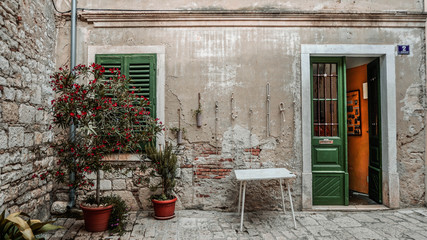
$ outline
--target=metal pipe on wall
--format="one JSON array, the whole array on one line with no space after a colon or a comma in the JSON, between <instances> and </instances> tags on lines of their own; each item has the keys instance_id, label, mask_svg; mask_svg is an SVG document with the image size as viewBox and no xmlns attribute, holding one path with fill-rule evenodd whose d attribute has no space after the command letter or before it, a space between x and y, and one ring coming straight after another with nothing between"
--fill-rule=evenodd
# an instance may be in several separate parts
<instances>
[{"instance_id":1,"label":"metal pipe on wall","mask_svg":"<svg viewBox=\"0 0 427 240\"><path fill-rule=\"evenodd\" d=\"M425 190L424 196L425 200L424 198L425 204L423 205L427 206L427 150L427 134L425 134L425 144L424 142L425 148L424 155L425 167L425 187L424 192ZM427 46L427 18L426 20L426 24L424 29L426 38L425 43L426 48ZM424 112L427 113L427 103L425 98L424 101ZM425 0L424 3L424 7L425 7L424 11L426 12L427 2L427 0ZM427 70L426 73L426 87L425 91L427 92ZM426 125L427 123L427 118L424 119L425 123ZM426 64L426 70L427 68L427 62ZM426 52L426 56L427 58L427 54Z\"/></svg>"},{"instance_id":2,"label":"metal pipe on wall","mask_svg":"<svg viewBox=\"0 0 427 240\"><path fill-rule=\"evenodd\" d=\"M70 70L73 71L73 70L76 65L76 34L77 12L77 0L72 0L71 13L71 36L70 65ZM76 197L75 196L75 186L71 186L69 192L69 201L66 208L70 209L75 206ZM74 142L75 140L75 134L76 128L74 124L75 123L72 123L70 129L70 141ZM73 182L75 179L75 172L71 172L73 173L70 173L70 182Z\"/></svg>"}]
</instances>

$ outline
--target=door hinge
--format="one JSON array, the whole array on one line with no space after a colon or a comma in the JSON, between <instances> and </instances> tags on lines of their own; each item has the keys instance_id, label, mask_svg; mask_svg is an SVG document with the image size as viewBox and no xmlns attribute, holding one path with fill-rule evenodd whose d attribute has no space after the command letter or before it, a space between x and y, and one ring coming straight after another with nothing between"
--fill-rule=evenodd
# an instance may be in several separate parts
<instances>
[{"instance_id":1,"label":"door hinge","mask_svg":"<svg viewBox=\"0 0 427 240\"><path fill-rule=\"evenodd\" d=\"M367 183L369 183L369 176L367 176Z\"/></svg>"}]
</instances>

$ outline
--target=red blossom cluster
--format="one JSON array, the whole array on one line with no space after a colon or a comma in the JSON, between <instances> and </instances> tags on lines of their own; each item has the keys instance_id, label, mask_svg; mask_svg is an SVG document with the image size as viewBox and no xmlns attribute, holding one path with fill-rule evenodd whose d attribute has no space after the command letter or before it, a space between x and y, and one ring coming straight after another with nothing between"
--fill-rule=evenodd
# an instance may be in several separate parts
<instances>
[{"instance_id":1,"label":"red blossom cluster","mask_svg":"<svg viewBox=\"0 0 427 240\"><path fill-rule=\"evenodd\" d=\"M101 65L91 64L90 66L78 65L71 71L66 68L61 68L51 76L51 85L57 96L51 102L51 107L53 118L53 125L67 131L73 124L77 129L73 138L64 138L52 145L58 158L57 163L39 177L44 180L49 174L59 182L68 183L69 186L80 187L89 187L94 185L85 176L101 169L108 170L110 166L101 160L113 152L141 152L145 143L155 138L163 129L162 123L157 118L153 118L150 114L150 101L143 96L138 96L133 89L129 89L129 79L120 73L120 69L109 69L111 77L106 80L104 76L105 70ZM69 172L76 172L75 181L69 182L68 176Z\"/></svg>"}]
</instances>

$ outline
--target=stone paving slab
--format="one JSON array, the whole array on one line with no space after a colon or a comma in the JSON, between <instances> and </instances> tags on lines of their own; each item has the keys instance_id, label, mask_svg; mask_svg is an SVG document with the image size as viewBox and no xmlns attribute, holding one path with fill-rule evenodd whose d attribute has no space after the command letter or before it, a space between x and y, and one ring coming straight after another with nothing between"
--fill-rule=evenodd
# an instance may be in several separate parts
<instances>
[{"instance_id":1,"label":"stone paving slab","mask_svg":"<svg viewBox=\"0 0 427 240\"><path fill-rule=\"evenodd\" d=\"M55 232L43 236L47 239L52 240L62 239L93 240L111 239L116 240L129 240L152 239L168 240L179 239L219 239L232 240L255 239L270 240L303 239L421 239L427 239L427 208L422 208L413 209L374 211L365 212L313 211L296 212L297 229L294 229L291 215L279 211L249 212L245 214L243 233L239 231L240 225L240 215L236 213L192 210L177 211L175 218L168 220L155 220L149 212L130 212L129 217L129 223L126 227L127 232L123 236L111 235L107 232L93 233L85 231L83 221L70 218L63 218L57 219L57 223L65 227Z\"/></svg>"}]
</instances>

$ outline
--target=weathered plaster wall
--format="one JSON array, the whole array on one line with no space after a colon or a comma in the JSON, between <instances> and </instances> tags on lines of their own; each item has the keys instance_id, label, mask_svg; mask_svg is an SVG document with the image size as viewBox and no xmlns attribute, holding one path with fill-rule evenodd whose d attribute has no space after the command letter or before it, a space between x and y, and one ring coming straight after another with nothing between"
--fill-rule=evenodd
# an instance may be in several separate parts
<instances>
[{"instance_id":1,"label":"weathered plaster wall","mask_svg":"<svg viewBox=\"0 0 427 240\"><path fill-rule=\"evenodd\" d=\"M49 77L54 67L54 56L56 33L53 9L47 0L30 1L26 0L2 0L0 4L0 153L0 212L7 208L9 212L23 211L35 217L44 219L49 218L52 183L32 178L32 174L41 174L40 169L46 167L52 159L49 146L52 136L48 128L48 113L37 109L47 107L52 95L49 84Z\"/></svg>"},{"instance_id":2,"label":"weathered plaster wall","mask_svg":"<svg viewBox=\"0 0 427 240\"><path fill-rule=\"evenodd\" d=\"M178 147L180 151L180 178L177 190L182 207L208 209L234 209L237 205L238 185L234 178L233 169L253 167L287 167L297 174L293 190L297 208L301 207L301 175L302 170L301 133L300 44L410 44L412 53L408 56L396 56L397 122L398 156L401 191L401 207L424 205L424 114L425 50L423 29L383 28L269 28L229 27L193 28L189 27L171 28L95 28L85 23L79 24L78 62L87 62L87 45L98 46L164 46L166 50L166 114L165 123L168 128L178 126L178 109L181 109L181 124L186 130L184 144ZM279 208L280 196L277 181L250 184L247 202L248 209L269 208ZM126 180L126 189L134 193L134 206L137 202L145 209L149 203L145 200L149 193L144 186L135 185L134 181ZM266 136L266 83L270 82L271 96L271 137ZM201 93L201 102L203 113L203 126L197 129L192 110L197 109L197 93ZM67 62L67 39L59 37L58 56L60 65ZM236 119L231 118L231 96L234 92ZM107 178L105 191L109 193L116 183ZM168 130L165 139L175 142L177 138ZM285 117L283 122L279 108L280 102L284 103ZM215 104L218 100L218 123L215 122ZM218 144L215 140L215 127L217 123ZM59 32L66 35L67 27ZM254 110L250 116L249 109Z\"/></svg>"},{"instance_id":3,"label":"weathered plaster wall","mask_svg":"<svg viewBox=\"0 0 427 240\"><path fill-rule=\"evenodd\" d=\"M130 9L147 10L248 10L267 11L271 10L290 11L320 11L365 12L407 11L420 12L423 10L423 0L374 0L326 0L320 1L312 0L308 1L290 0L247 0L243 1L239 0L201 0L197 1L181 0L170 1L166 0L157 1L153 0L142 1L136 0L128 0L119 2L115 0L79 0L79 7L90 8ZM70 0L56 0L62 9L66 9L69 5Z\"/></svg>"}]
</instances>

